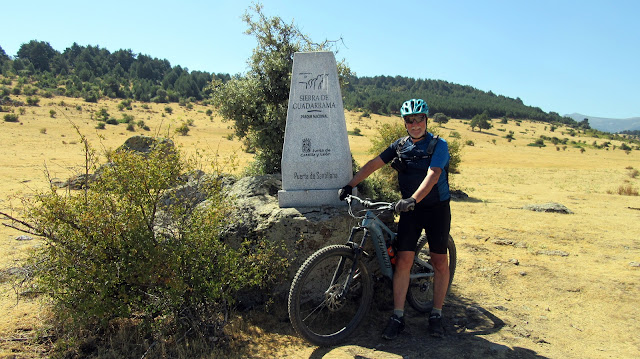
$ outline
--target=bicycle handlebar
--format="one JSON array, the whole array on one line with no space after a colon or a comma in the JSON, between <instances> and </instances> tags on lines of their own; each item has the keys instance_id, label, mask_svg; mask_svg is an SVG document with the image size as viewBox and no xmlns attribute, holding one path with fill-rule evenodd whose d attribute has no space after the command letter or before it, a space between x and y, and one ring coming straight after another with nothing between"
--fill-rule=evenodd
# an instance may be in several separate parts
<instances>
[{"instance_id":1,"label":"bicycle handlebar","mask_svg":"<svg viewBox=\"0 0 640 359\"><path fill-rule=\"evenodd\" d=\"M355 200L360 203L366 208L372 208L378 210L393 210L394 208L394 203L384 202L373 202L367 199L363 199L359 197L352 195L348 195L345 199L350 206L352 202L350 201Z\"/></svg>"}]
</instances>

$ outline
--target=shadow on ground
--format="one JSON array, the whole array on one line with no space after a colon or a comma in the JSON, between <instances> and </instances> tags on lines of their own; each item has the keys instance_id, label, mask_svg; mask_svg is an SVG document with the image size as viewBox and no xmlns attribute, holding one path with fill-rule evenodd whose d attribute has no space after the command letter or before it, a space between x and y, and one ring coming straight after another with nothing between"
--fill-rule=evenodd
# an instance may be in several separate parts
<instances>
[{"instance_id":1,"label":"shadow on ground","mask_svg":"<svg viewBox=\"0 0 640 359\"><path fill-rule=\"evenodd\" d=\"M427 316L414 310L407 304L406 318L406 329L399 337L392 341L381 339L381 333L392 310L390 280L384 279L376 282L372 306L366 318L353 335L338 345L330 347L315 347L311 354L292 355L296 358L322 359L335 358L383 359L456 358L522 358L526 359L547 358L530 349L494 342L484 337L501 331L510 332L512 328L498 316L503 310L499 307L488 309L470 300L457 296L454 291L448 295L443 314L445 318L444 324L446 334L444 338L432 338L427 333L428 321ZM255 324L263 330L281 337L285 336L298 337L291 325L284 308L278 308L275 315L279 324ZM283 342L273 342L270 347L276 352ZM306 352L312 345L308 343L302 345L299 353ZM535 342L536 337L521 337L521 341ZM246 352L247 358L256 353ZM288 341L288 345L296 345L292 341Z\"/></svg>"},{"instance_id":2,"label":"shadow on ground","mask_svg":"<svg viewBox=\"0 0 640 359\"><path fill-rule=\"evenodd\" d=\"M514 347L492 342L482 336L498 332L505 327L505 323L491 311L467 300L450 294L447 300L445 316L445 328L446 334L444 338L432 338L427 333L428 320L425 315L411 309L407 309L406 329L397 339L390 341L381 338L380 334L386 323L390 311L374 307L366 320L355 334L340 345L335 347L317 347L308 358L318 359L330 356L337 350L346 354L350 354L353 358L392 358L396 356L404 358L482 358L486 357L499 358L546 358L527 348Z\"/></svg>"}]
</instances>

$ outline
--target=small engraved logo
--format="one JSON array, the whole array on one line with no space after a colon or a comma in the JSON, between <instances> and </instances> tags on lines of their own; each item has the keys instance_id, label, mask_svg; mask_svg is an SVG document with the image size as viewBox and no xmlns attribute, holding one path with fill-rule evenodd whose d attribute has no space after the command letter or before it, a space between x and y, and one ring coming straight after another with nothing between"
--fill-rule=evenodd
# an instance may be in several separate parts
<instances>
[{"instance_id":1,"label":"small engraved logo","mask_svg":"<svg viewBox=\"0 0 640 359\"><path fill-rule=\"evenodd\" d=\"M305 153L310 153L311 151L311 142L310 138L304 138L302 141L302 152Z\"/></svg>"},{"instance_id":2,"label":"small engraved logo","mask_svg":"<svg viewBox=\"0 0 640 359\"><path fill-rule=\"evenodd\" d=\"M304 85L307 90L311 89L312 90L321 90L326 88L325 81L329 75L327 74L321 74L314 76L314 73L301 73L303 81L299 81L300 84Z\"/></svg>"}]
</instances>

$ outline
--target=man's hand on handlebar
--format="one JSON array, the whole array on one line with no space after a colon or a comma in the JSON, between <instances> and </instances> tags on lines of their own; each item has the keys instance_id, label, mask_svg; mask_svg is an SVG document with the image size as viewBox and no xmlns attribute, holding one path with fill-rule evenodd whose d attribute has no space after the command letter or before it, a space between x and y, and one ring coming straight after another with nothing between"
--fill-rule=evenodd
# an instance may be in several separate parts
<instances>
[{"instance_id":1,"label":"man's hand on handlebar","mask_svg":"<svg viewBox=\"0 0 640 359\"><path fill-rule=\"evenodd\" d=\"M414 210L416 204L416 200L412 197L409 198L400 200L395 204L394 208L396 212L405 212L409 211Z\"/></svg>"},{"instance_id":2,"label":"man's hand on handlebar","mask_svg":"<svg viewBox=\"0 0 640 359\"><path fill-rule=\"evenodd\" d=\"M344 201L347 196L352 195L352 193L353 187L349 185L345 185L345 186L338 190L338 194L340 201Z\"/></svg>"}]
</instances>

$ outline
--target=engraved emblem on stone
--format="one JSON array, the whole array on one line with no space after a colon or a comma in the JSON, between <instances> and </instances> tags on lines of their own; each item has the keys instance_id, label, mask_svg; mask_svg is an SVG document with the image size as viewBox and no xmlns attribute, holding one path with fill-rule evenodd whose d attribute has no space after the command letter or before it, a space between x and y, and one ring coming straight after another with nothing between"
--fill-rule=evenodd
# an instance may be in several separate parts
<instances>
[{"instance_id":1,"label":"engraved emblem on stone","mask_svg":"<svg viewBox=\"0 0 640 359\"><path fill-rule=\"evenodd\" d=\"M324 88L324 84L325 80L328 76L328 74L321 74L317 75L310 73L300 73L305 81L299 81L299 83L304 85L306 90L307 89L320 90Z\"/></svg>"},{"instance_id":2,"label":"engraved emblem on stone","mask_svg":"<svg viewBox=\"0 0 640 359\"><path fill-rule=\"evenodd\" d=\"M305 153L310 153L311 151L311 142L310 138L304 138L302 141L302 152Z\"/></svg>"}]
</instances>

